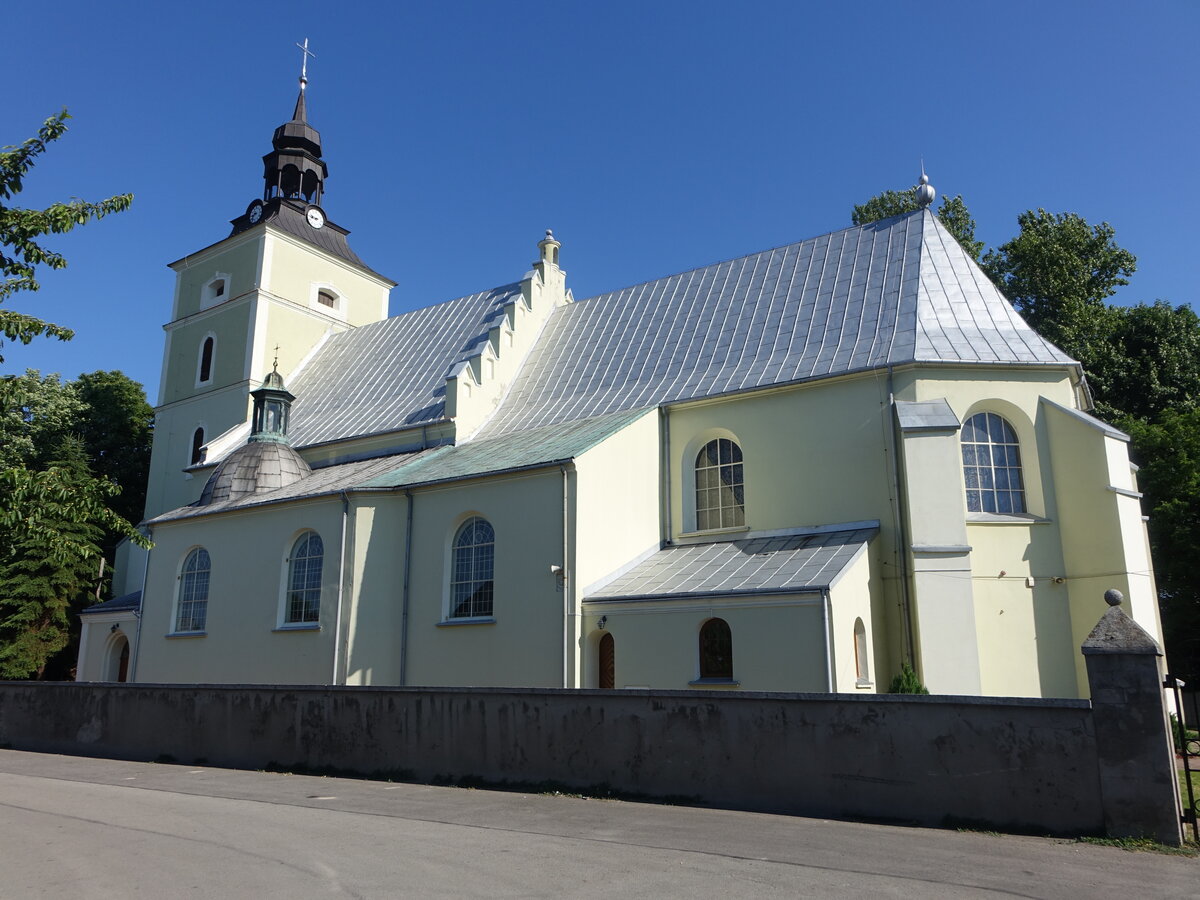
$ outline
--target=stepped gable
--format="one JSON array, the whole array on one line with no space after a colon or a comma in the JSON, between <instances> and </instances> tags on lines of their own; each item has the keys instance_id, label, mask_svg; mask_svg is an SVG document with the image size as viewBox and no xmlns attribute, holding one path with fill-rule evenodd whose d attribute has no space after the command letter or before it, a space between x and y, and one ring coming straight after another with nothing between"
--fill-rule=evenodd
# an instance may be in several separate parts
<instances>
[{"instance_id":1,"label":"stepped gable","mask_svg":"<svg viewBox=\"0 0 1200 900\"><path fill-rule=\"evenodd\" d=\"M333 336L308 366L294 376L293 387L297 397L292 410L291 438L295 446L306 446L344 438L381 433L440 420L444 417L446 377L459 363L479 353L494 322L503 315L504 305L522 293L519 282L420 309Z\"/></svg>"}]
</instances>

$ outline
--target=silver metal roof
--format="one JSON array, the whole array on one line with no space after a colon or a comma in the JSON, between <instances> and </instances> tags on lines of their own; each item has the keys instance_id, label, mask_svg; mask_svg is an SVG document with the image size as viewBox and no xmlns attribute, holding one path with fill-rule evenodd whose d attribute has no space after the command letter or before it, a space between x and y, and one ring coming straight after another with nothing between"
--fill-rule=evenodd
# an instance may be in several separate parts
<instances>
[{"instance_id":1,"label":"silver metal roof","mask_svg":"<svg viewBox=\"0 0 1200 900\"><path fill-rule=\"evenodd\" d=\"M310 363L288 385L296 398L291 411L289 436L294 446L305 446L343 438L382 433L438 420L444 417L445 379L457 363L475 354L502 313L504 304L520 293L520 284L510 284L397 316L333 336Z\"/></svg>"},{"instance_id":2,"label":"silver metal roof","mask_svg":"<svg viewBox=\"0 0 1200 900\"><path fill-rule=\"evenodd\" d=\"M962 424L944 397L929 401L894 401L898 423L902 431L910 432L921 431L935 431L958 430Z\"/></svg>"},{"instance_id":3,"label":"silver metal roof","mask_svg":"<svg viewBox=\"0 0 1200 900\"><path fill-rule=\"evenodd\" d=\"M1028 327L929 210L921 210L605 294L555 309L502 406L479 434L484 437L685 400L908 363L1065 364L1074 362ZM389 431L442 418L446 376L486 340L487 330L521 286L512 284L416 311L334 336L293 380L292 441L297 446Z\"/></svg>"},{"instance_id":4,"label":"silver metal roof","mask_svg":"<svg viewBox=\"0 0 1200 900\"><path fill-rule=\"evenodd\" d=\"M334 494L351 489L385 472L395 469L405 462L436 452L433 448L414 452L354 461L317 469L305 478L269 492L247 494L205 504L197 503L165 513L151 520L148 524L152 525L248 507Z\"/></svg>"},{"instance_id":5,"label":"silver metal roof","mask_svg":"<svg viewBox=\"0 0 1200 900\"><path fill-rule=\"evenodd\" d=\"M360 487L397 487L432 483L527 468L575 459L586 451L650 411L634 410L511 434L497 438L476 440L442 448L409 461L392 471L361 483Z\"/></svg>"},{"instance_id":6,"label":"silver metal roof","mask_svg":"<svg viewBox=\"0 0 1200 900\"><path fill-rule=\"evenodd\" d=\"M1064 364L1073 360L1032 331L930 211L922 210L617 291L556 309L505 403L487 430L498 433L610 412L914 362Z\"/></svg>"},{"instance_id":7,"label":"silver metal roof","mask_svg":"<svg viewBox=\"0 0 1200 900\"><path fill-rule=\"evenodd\" d=\"M661 550L609 584L585 597L585 601L655 600L691 597L776 593L802 593L828 589L859 552L878 532L878 527L864 527L841 531L796 533L792 535L669 547Z\"/></svg>"}]
</instances>

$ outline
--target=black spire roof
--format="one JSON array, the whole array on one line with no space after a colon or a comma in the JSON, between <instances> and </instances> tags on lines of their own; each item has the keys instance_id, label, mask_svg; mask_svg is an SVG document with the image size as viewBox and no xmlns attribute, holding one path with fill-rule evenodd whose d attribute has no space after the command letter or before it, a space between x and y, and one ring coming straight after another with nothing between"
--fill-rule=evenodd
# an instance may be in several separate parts
<instances>
[{"instance_id":1,"label":"black spire roof","mask_svg":"<svg viewBox=\"0 0 1200 900\"><path fill-rule=\"evenodd\" d=\"M276 128L272 140L273 150L264 156L264 202L279 197L319 205L328 173L327 166L321 158L320 133L307 122L305 89L302 84L292 118Z\"/></svg>"}]
</instances>

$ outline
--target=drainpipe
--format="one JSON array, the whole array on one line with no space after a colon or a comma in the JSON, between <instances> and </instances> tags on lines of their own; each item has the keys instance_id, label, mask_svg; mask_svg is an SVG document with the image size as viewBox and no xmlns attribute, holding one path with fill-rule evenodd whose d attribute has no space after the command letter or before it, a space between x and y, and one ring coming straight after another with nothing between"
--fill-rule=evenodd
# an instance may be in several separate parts
<instances>
[{"instance_id":1,"label":"drainpipe","mask_svg":"<svg viewBox=\"0 0 1200 900\"><path fill-rule=\"evenodd\" d=\"M672 544L672 486L671 479L672 465L670 443L669 408L665 405L660 408L660 442L662 449L664 462L662 478L663 490L665 501L663 513L664 531L662 542L662 547Z\"/></svg>"},{"instance_id":2,"label":"drainpipe","mask_svg":"<svg viewBox=\"0 0 1200 900\"><path fill-rule=\"evenodd\" d=\"M413 522L413 495L411 489L406 489L405 494L407 505L407 516L402 593L401 646L399 681L400 686L407 686L408 623L409 619L410 585L411 557Z\"/></svg>"},{"instance_id":3,"label":"drainpipe","mask_svg":"<svg viewBox=\"0 0 1200 900\"><path fill-rule=\"evenodd\" d=\"M560 468L562 476L562 536L563 540L562 555L563 627L562 677L562 688L570 688L569 666L570 652L571 595L570 586L572 582L569 564L569 514L568 499L569 479L567 466L561 463Z\"/></svg>"},{"instance_id":4,"label":"drainpipe","mask_svg":"<svg viewBox=\"0 0 1200 900\"><path fill-rule=\"evenodd\" d=\"M346 577L345 568L349 501L347 493L343 490L341 494L342 498L342 517L339 554L338 586L335 622L333 664L331 685L337 685L339 669L341 661L341 637L344 588Z\"/></svg>"},{"instance_id":5,"label":"drainpipe","mask_svg":"<svg viewBox=\"0 0 1200 900\"><path fill-rule=\"evenodd\" d=\"M898 455L897 424L895 416L893 381L893 367L889 365L887 370L888 416L889 425L886 430L893 474L893 488L895 492L895 501L893 505L894 523L899 544L897 551L898 566L900 570L900 583L902 618L903 649L910 664L916 669L916 660L911 617L911 600L907 554L909 541L907 531L903 489Z\"/></svg>"},{"instance_id":6,"label":"drainpipe","mask_svg":"<svg viewBox=\"0 0 1200 900\"><path fill-rule=\"evenodd\" d=\"M822 615L826 649L826 680L827 692L834 693L833 648L831 621L831 602L829 589L822 589L821 593L822 605Z\"/></svg>"},{"instance_id":7,"label":"drainpipe","mask_svg":"<svg viewBox=\"0 0 1200 900\"><path fill-rule=\"evenodd\" d=\"M132 683L136 681L137 664L140 657L140 638L142 627L142 613L145 603L148 574L152 549L147 549L146 554L146 564L144 568L142 585L138 608L135 612L137 623L135 631L135 647L132 657L128 678L128 682ZM152 528L147 526L147 538L152 540Z\"/></svg>"}]
</instances>

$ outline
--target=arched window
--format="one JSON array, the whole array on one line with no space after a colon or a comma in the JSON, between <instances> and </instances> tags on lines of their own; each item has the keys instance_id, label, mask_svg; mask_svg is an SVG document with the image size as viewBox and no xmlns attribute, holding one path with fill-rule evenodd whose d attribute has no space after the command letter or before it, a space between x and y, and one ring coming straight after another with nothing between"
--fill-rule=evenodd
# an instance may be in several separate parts
<instances>
[{"instance_id":1,"label":"arched window","mask_svg":"<svg viewBox=\"0 0 1200 900\"><path fill-rule=\"evenodd\" d=\"M337 303L337 296L330 290L323 289L318 291L317 298L318 304L332 309L336 307Z\"/></svg>"},{"instance_id":2,"label":"arched window","mask_svg":"<svg viewBox=\"0 0 1200 900\"><path fill-rule=\"evenodd\" d=\"M700 631L699 640L700 679L711 679L732 680L733 676L731 631L726 621L717 617L705 622Z\"/></svg>"},{"instance_id":3,"label":"arched window","mask_svg":"<svg viewBox=\"0 0 1200 900\"><path fill-rule=\"evenodd\" d=\"M175 632L201 632L205 630L211 564L208 552L203 547L193 549L186 559L181 573L175 627Z\"/></svg>"},{"instance_id":4,"label":"arched window","mask_svg":"<svg viewBox=\"0 0 1200 900\"><path fill-rule=\"evenodd\" d=\"M864 624L861 618L857 618L854 627L854 645L856 672L856 683L861 684L870 684L870 673L869 658Z\"/></svg>"},{"instance_id":5,"label":"arched window","mask_svg":"<svg viewBox=\"0 0 1200 900\"><path fill-rule=\"evenodd\" d=\"M1026 509L1018 440L1015 431L1003 418L993 413L979 413L964 422L961 439L967 506L968 511L1005 514L1024 513Z\"/></svg>"},{"instance_id":6,"label":"arched window","mask_svg":"<svg viewBox=\"0 0 1200 900\"><path fill-rule=\"evenodd\" d=\"M316 532L307 532L295 542L289 561L289 575L285 617L286 624L319 622L323 563L323 541Z\"/></svg>"},{"instance_id":7,"label":"arched window","mask_svg":"<svg viewBox=\"0 0 1200 900\"><path fill-rule=\"evenodd\" d=\"M195 465L204 461L205 455L204 450L205 436L203 427L198 427L193 434L192 445L190 459L190 464Z\"/></svg>"},{"instance_id":8,"label":"arched window","mask_svg":"<svg viewBox=\"0 0 1200 900\"><path fill-rule=\"evenodd\" d=\"M210 382L212 378L212 369L215 340L213 336L208 336L203 341L201 350L199 366L198 381L200 384Z\"/></svg>"},{"instance_id":9,"label":"arched window","mask_svg":"<svg viewBox=\"0 0 1200 900\"><path fill-rule=\"evenodd\" d=\"M706 444L697 456L695 464L696 492L696 530L701 531L721 528L741 526L745 524L744 487L742 452L738 444L728 439L722 438L713 440Z\"/></svg>"},{"instance_id":10,"label":"arched window","mask_svg":"<svg viewBox=\"0 0 1200 900\"><path fill-rule=\"evenodd\" d=\"M489 617L493 615L494 548L495 540L493 527L485 519L476 516L471 518L461 526L454 540L450 597L450 618Z\"/></svg>"},{"instance_id":11,"label":"arched window","mask_svg":"<svg viewBox=\"0 0 1200 900\"><path fill-rule=\"evenodd\" d=\"M200 309L206 309L223 301L227 298L229 287L229 275L225 273L216 273L213 278L202 286L200 301Z\"/></svg>"}]
</instances>

